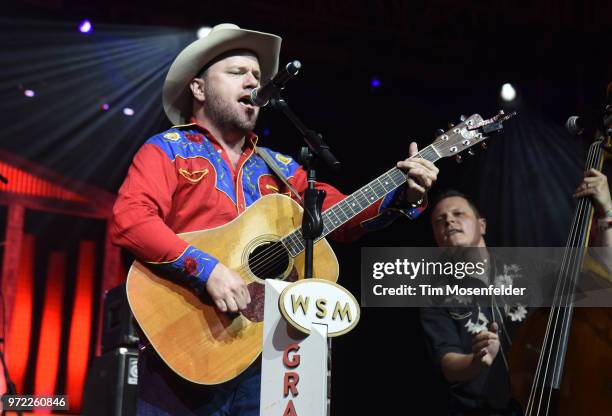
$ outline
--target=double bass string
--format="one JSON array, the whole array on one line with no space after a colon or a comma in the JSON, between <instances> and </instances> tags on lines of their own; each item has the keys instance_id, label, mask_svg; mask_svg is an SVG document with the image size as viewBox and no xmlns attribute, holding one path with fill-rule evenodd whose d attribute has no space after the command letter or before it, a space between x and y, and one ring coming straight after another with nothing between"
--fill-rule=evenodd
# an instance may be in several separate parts
<instances>
[{"instance_id":1,"label":"double bass string","mask_svg":"<svg viewBox=\"0 0 612 416\"><path fill-rule=\"evenodd\" d=\"M548 320L543 344L541 353L540 353L536 372L530 393L526 411L528 415L532 414L534 407L535 398L541 383L540 395L537 407L537 413L539 413L543 398L545 381L549 363L552 346L549 348L548 344L551 337L550 329L553 320L555 320L555 325L558 318L558 312L556 303L559 298L559 292L562 287L561 281L564 280L564 274L567 268L567 263L568 259L566 250L563 259L558 282L557 283L553 300L553 305L551 305L551 314ZM580 203L580 199L577 212L574 217L567 246L571 246L575 236L574 236L579 220L581 208ZM545 354L549 356L546 359L546 369L543 380L540 384L540 379L542 371L543 362ZM591 151L588 157L591 160Z\"/></svg>"},{"instance_id":2,"label":"double bass string","mask_svg":"<svg viewBox=\"0 0 612 416\"><path fill-rule=\"evenodd\" d=\"M581 240L587 237L579 234L589 220L589 201L585 198L580 198L578 204L568 239L556 288L550 315L547 324L542 351L539 358L536 373L529 397L527 408L527 416L533 413L538 387L540 391L536 414L540 413L544 394L548 392L548 399L546 403L546 415L548 413L551 397L551 391L547 391L545 387L551 356L558 327L559 314L563 313L563 327L569 324L571 317L571 308L564 308L561 313L561 302L566 294L571 293L572 271L580 267L579 256L572 256L572 248L581 247ZM596 141L592 146L588 155L587 167L592 167L600 157L601 151ZM544 356L545 355L546 364L542 380L541 378ZM559 359L559 342L556 349L555 359ZM553 379L559 370L556 366L553 370ZM565 289L569 285L570 292ZM553 328L551 335L551 323Z\"/></svg>"},{"instance_id":3,"label":"double bass string","mask_svg":"<svg viewBox=\"0 0 612 416\"><path fill-rule=\"evenodd\" d=\"M554 317L554 323L552 327L552 336L550 339L550 343L545 345L548 350L545 375L542 381L541 395L547 394L548 398L546 402L546 415L548 412L552 395L552 385L547 389L545 385L547 378L548 370L551 363L551 358L554 359L551 382L554 382L560 370L559 365L560 350L564 339L563 335L564 323L571 319L572 307L571 303L573 290L571 284L576 280L573 278L579 270L581 263L581 255L576 255L576 250L581 248L584 242L585 234L581 232L585 227L589 220L590 214L590 203L587 198L581 198L578 202L573 224L565 251L564 258L565 267L559 283L558 290L555 295L558 300L558 304L551 311ZM598 145L593 143L589 152L586 164L587 168L593 166L598 158ZM559 314L563 314L562 323L559 327ZM564 300L569 300L569 306L563 306Z\"/></svg>"},{"instance_id":4,"label":"double bass string","mask_svg":"<svg viewBox=\"0 0 612 416\"><path fill-rule=\"evenodd\" d=\"M579 231L587 229L590 221L593 208L588 198L584 197L578 202L581 204L580 217L580 225L576 231L574 238L575 243L572 247L575 254L573 257L575 260L570 274L564 283L564 292L569 300L569 304L562 309L563 317L561 327L561 340L557 345L555 357L555 365L553 369L553 380L556 380L562 373L566 341L570 329L571 319L573 314L575 286L577 284L584 256L584 251L587 246L587 233ZM594 157L587 164L587 168L596 168L601 164L603 151L599 141L592 144Z\"/></svg>"}]
</instances>

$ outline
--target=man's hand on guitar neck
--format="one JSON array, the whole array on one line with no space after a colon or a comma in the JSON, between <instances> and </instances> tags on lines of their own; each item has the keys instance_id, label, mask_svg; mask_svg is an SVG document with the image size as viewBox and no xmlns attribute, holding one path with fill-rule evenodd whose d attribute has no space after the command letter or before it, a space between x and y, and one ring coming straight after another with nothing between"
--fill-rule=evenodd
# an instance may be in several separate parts
<instances>
[{"instance_id":1,"label":"man's hand on guitar neck","mask_svg":"<svg viewBox=\"0 0 612 416\"><path fill-rule=\"evenodd\" d=\"M421 202L437 177L439 170L433 163L425 159L419 158L411 158L418 153L418 148L416 142L411 142L409 149L410 158L398 162L396 166L407 174L407 185L404 194L404 202L413 204Z\"/></svg>"},{"instance_id":2,"label":"man's hand on guitar neck","mask_svg":"<svg viewBox=\"0 0 612 416\"><path fill-rule=\"evenodd\" d=\"M206 289L218 309L222 312L231 312L235 313L244 310L251 301L250 295L246 284L239 274L228 268L219 262L212 271L206 283Z\"/></svg>"}]
</instances>

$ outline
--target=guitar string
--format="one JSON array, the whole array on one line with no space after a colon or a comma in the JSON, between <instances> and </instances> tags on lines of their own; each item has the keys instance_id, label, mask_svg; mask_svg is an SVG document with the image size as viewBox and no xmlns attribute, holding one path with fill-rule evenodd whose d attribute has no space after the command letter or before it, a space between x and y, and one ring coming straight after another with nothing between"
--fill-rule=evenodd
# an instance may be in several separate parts
<instances>
[{"instance_id":1,"label":"guitar string","mask_svg":"<svg viewBox=\"0 0 612 416\"><path fill-rule=\"evenodd\" d=\"M265 271L275 267L281 261L285 259L288 251L283 243L281 241L276 248L265 250L260 253L252 259L250 263L244 264L237 270L243 271L247 271L247 269L254 269L264 263L264 269L260 270L259 273L263 273ZM384 186L380 183L373 186L371 184L377 180L375 180L364 186L350 195L353 196L367 188L373 189L379 187L385 190ZM371 204L368 198L363 195L360 197L364 200L359 203L361 204L365 202L369 205L361 207L357 213L353 213L353 216L348 218L346 221L351 219L358 214L369 207ZM329 217L332 213L343 224L342 220L334 212L330 211L347 199L346 198L323 212ZM392 173L397 168L393 168L381 176ZM328 231L326 235L330 233L340 226L338 225ZM289 234L289 235L301 229L301 227ZM303 239L301 239L299 244L303 245ZM394 189L402 185L401 184L394 186ZM420 153L412 157L421 156ZM298 254L305 250L302 248ZM352 207L350 211L354 211ZM381 198L377 198L376 201L380 199Z\"/></svg>"},{"instance_id":2,"label":"guitar string","mask_svg":"<svg viewBox=\"0 0 612 416\"><path fill-rule=\"evenodd\" d=\"M285 245L280 242L282 246L278 249L268 249L263 251L253 258L250 262L265 261L269 259L270 255L281 254L285 254L286 250ZM367 188L375 188L369 185L375 181L372 181L350 195L353 196ZM329 211L347 199L344 199L333 206L326 210L323 214L329 215ZM301 229L301 227L282 237L283 239ZM380 176L391 174L394 170L396 168L392 168L384 174ZM368 207L366 206L361 209L356 213L358 213L362 211ZM248 267L248 265L244 265L241 267ZM378 185L382 187L381 183Z\"/></svg>"},{"instance_id":3,"label":"guitar string","mask_svg":"<svg viewBox=\"0 0 612 416\"><path fill-rule=\"evenodd\" d=\"M258 266L262 263L264 263L271 259L278 261L284 259L287 252L285 245L280 241L277 248L268 249L263 251L251 259L251 264L242 265L238 270L245 270L250 267L254 268ZM377 181L375 180L364 186L349 196L353 196L367 188L373 189L379 187L386 189L380 184L372 186L371 183ZM330 210L337 206L347 199L346 198L325 211L324 214L329 217L331 212ZM369 205L362 207L353 217L367 208L370 204ZM395 168L393 168L381 176L393 173ZM301 229L300 227L282 238L284 238L293 233ZM369 200L363 195L360 197L365 200L369 204ZM395 189L402 184L394 186ZM341 219L334 213L339 220ZM283 257L278 258L279 255ZM360 198L357 195L356 198ZM363 203L364 201L359 202ZM418 156L416 155L412 157ZM328 232L334 231L332 230ZM301 243L303 245L302 240Z\"/></svg>"},{"instance_id":4,"label":"guitar string","mask_svg":"<svg viewBox=\"0 0 612 416\"><path fill-rule=\"evenodd\" d=\"M253 258L250 263L242 265L238 270L246 272L250 267L251 271L263 263L269 263L258 273L262 274L269 271L275 267L286 258L287 251L282 243L276 248L269 249L263 251ZM430 145L426 147L412 157L419 157L424 158L423 154L430 148L434 149L435 160L439 160L438 153L433 145L437 143L442 143L440 147L444 152L444 149L449 149L459 143L451 143L437 139ZM364 186L351 195L354 195L368 187L373 188L370 184L375 181L373 181ZM392 168L385 174L390 174L397 168ZM325 211L326 213L342 202L342 201ZM367 208L367 206L358 211L360 212ZM479 142L474 142L470 147ZM383 186L380 183L379 186Z\"/></svg>"},{"instance_id":5,"label":"guitar string","mask_svg":"<svg viewBox=\"0 0 612 416\"><path fill-rule=\"evenodd\" d=\"M284 260L289 253L287 247L280 241L276 243L276 247L263 251L251 259L250 264L246 264L240 267L244 270L248 268L254 269L264 264L265 268L265 263L272 259L274 263L269 263L269 267L275 267L275 263ZM327 210L323 213L328 217L330 216L330 210L342 202L341 200L340 202ZM301 229L300 227L298 229L287 235L290 235ZM368 207L364 207L357 212L358 213L362 211ZM303 245L303 240L300 239L300 244ZM302 248L299 252L303 251ZM288 237L286 236L282 238Z\"/></svg>"},{"instance_id":6,"label":"guitar string","mask_svg":"<svg viewBox=\"0 0 612 416\"><path fill-rule=\"evenodd\" d=\"M587 198L581 198L578 203L566 249L564 255L560 275L560 280L556 286L555 296L548 322L546 333L543 345L544 349L544 354L540 354L536 376L530 394L528 405L528 415L533 409L533 399L535 399L535 389L539 388L540 394L537 409L537 414L539 414L544 394L548 393L548 397L546 411L547 415L552 391L551 387L548 391L545 387L552 351L554 348L558 325L559 315L561 312L561 303L565 297L566 291L566 283L571 282L571 271L576 268L576 256L571 255L571 248L576 246L576 236L580 228L577 224L584 223L585 209L588 203ZM544 376L540 382L540 375L542 371L542 357L548 352L545 365ZM597 153L595 152L589 152L587 166L591 165ZM552 335L550 332L551 325L554 320ZM557 342L557 350L561 344ZM555 305L558 299L559 306ZM567 309L563 307L563 312Z\"/></svg>"},{"instance_id":7,"label":"guitar string","mask_svg":"<svg viewBox=\"0 0 612 416\"><path fill-rule=\"evenodd\" d=\"M253 262L258 263L265 262L270 259L270 257L279 254L285 256L286 251L284 244L277 249L275 248L271 250L265 250L260 253L251 260L251 267L254 268L259 264L253 264ZM359 198L358 193L361 192L362 194L361 198L365 198L363 199L369 204L362 208L346 220L347 221L351 219L359 213L364 210L371 205L368 198L363 195L363 191L368 188L372 188L381 187L385 189L383 185L379 183L379 184L370 185L377 180L375 180L367 184L362 187L348 197L354 196L355 198ZM340 218L333 212L331 210L346 200L346 198L339 202L324 212L328 216L333 213L340 221ZM412 157L419 157L423 158L424 157L420 154L425 152L430 146L428 146ZM380 177L386 175L390 175L396 168L392 168ZM245 269L249 267L248 263L247 265L243 265L240 269ZM292 233L301 229L301 226L300 228L287 235L293 234ZM393 187L395 189L402 184L398 185ZM328 232L332 232L336 227ZM350 211L354 211L352 207ZM390 189L387 193L392 191ZM360 204L364 202L365 201L361 201ZM343 225L344 222L341 221ZM288 236L284 236L284 238ZM304 250L302 249L300 252Z\"/></svg>"},{"instance_id":8,"label":"guitar string","mask_svg":"<svg viewBox=\"0 0 612 416\"><path fill-rule=\"evenodd\" d=\"M251 263L243 264L238 270L246 272L249 268L253 269L262 263L266 263L272 260L277 263L284 260L287 250L282 243L276 248L264 250L252 259L251 258ZM423 149L412 157L419 157L424 158L423 154L430 148L434 149L435 158L439 159L435 144L439 144L439 147L442 151L449 150L453 147L459 144L459 142L454 142L437 138L434 142ZM358 192L367 187L370 184L367 184L351 195L354 195ZM267 268L269 269L275 267L274 264L269 264ZM480 141L476 141L466 148L467 149ZM343 201L341 201L326 211L327 212ZM385 174L389 174L395 169L391 169ZM364 207L360 212L368 207Z\"/></svg>"}]
</instances>

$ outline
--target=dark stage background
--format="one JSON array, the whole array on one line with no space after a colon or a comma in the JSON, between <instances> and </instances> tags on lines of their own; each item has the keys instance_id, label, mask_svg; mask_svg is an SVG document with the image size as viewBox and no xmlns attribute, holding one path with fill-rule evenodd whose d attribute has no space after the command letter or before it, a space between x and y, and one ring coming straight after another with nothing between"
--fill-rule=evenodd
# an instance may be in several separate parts
<instances>
[{"instance_id":1,"label":"dark stage background","mask_svg":"<svg viewBox=\"0 0 612 416\"><path fill-rule=\"evenodd\" d=\"M396 1L307 2L289 1L247 2L232 0L220 2L176 0L162 4L140 1L53 1L7 2L0 23L0 83L0 148L61 174L115 194L137 149L151 135L169 127L161 109L161 86L168 67L176 53L194 39L197 27L231 21L242 27L276 33L283 37L281 63L300 58L304 67L284 95L308 126L322 132L344 166L338 175L320 168L320 177L348 193L387 170L406 155L411 139L423 147L433 141L435 129L457 121L460 115L478 113L487 119L501 108L519 111L502 133L489 140L489 148L458 164L448 159L439 162L440 174L432 194L451 186L473 197L488 220L488 245L564 246L574 202L570 195L580 181L589 136L574 138L562 128L568 116L601 108L612 71L610 19L612 4L604 1L575 3L567 1L516 2ZM363 308L361 322L353 332L334 341L332 414L346 414L357 407L364 414L393 414L402 409L426 408L420 414L434 414L441 399L433 393L437 378L422 339L415 310ZM341 266L341 284L360 296L359 267L361 246L432 246L427 212L416 221L401 220L387 230L369 236L349 246L334 244ZM262 113L257 130L262 144L296 156L301 141L287 121L267 108ZM498 92L505 81L513 84L519 94L512 104L502 104ZM86 36L76 30L79 20L89 18L95 28ZM129 118L121 112L127 105L136 112ZM25 89L36 90L36 97L24 97Z\"/></svg>"}]
</instances>

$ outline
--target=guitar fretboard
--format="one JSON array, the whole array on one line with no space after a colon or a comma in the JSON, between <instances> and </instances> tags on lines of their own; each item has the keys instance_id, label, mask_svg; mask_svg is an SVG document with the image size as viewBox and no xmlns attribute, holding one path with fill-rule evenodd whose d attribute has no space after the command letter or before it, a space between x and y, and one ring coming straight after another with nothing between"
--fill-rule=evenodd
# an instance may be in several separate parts
<instances>
[{"instance_id":1,"label":"guitar fretboard","mask_svg":"<svg viewBox=\"0 0 612 416\"><path fill-rule=\"evenodd\" d=\"M355 192L322 213L323 225L323 229L322 236L317 239L317 241L323 238L373 204L381 198L401 185L406 182L406 175L399 168L393 168L359 189ZM305 243L300 227L280 240L287 249L292 257L295 257L305 249ZM413 156L434 162L441 159L431 144Z\"/></svg>"}]
</instances>

